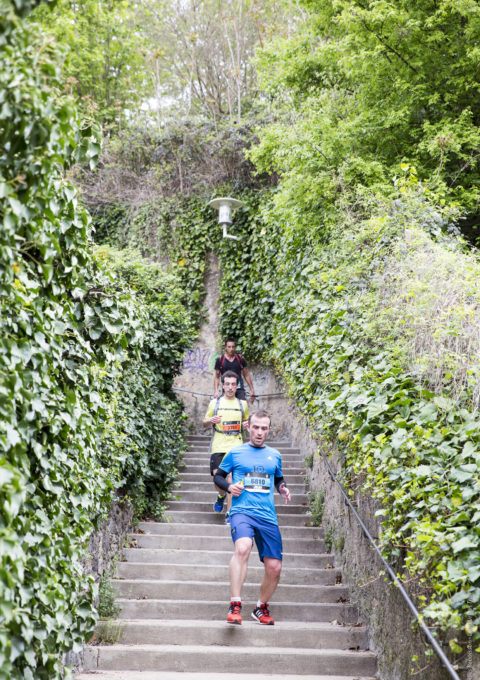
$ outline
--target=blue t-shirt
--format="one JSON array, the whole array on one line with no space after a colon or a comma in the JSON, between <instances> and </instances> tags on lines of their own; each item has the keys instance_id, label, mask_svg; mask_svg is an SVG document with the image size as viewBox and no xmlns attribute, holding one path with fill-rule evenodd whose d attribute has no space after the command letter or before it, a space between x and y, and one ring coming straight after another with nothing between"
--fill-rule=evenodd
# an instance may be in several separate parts
<instances>
[{"instance_id":1,"label":"blue t-shirt","mask_svg":"<svg viewBox=\"0 0 480 680\"><path fill-rule=\"evenodd\" d=\"M232 496L231 514L242 513L273 523L278 524L274 501L274 477L282 477L281 457L278 451L268 446L257 448L245 442L245 444L233 447L223 459L219 468L228 473L232 472L233 484L243 480L244 488L238 497Z\"/></svg>"}]
</instances>

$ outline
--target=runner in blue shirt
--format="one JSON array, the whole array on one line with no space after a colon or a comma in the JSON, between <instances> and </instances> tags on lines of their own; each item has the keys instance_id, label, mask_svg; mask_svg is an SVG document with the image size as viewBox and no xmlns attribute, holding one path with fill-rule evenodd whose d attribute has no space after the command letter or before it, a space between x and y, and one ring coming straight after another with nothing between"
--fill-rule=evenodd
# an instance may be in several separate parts
<instances>
[{"instance_id":1,"label":"runner in blue shirt","mask_svg":"<svg viewBox=\"0 0 480 680\"><path fill-rule=\"evenodd\" d=\"M232 495L231 518L231 533L235 548L230 564L231 599L227 622L241 625L241 592L246 576L248 562L254 539L265 569L264 578L260 588L260 597L252 614L253 618L262 625L274 625L274 620L269 613L268 602L274 593L279 581L282 565L282 541L274 504L274 488L278 490L287 503L292 499L283 477L280 452L264 444L270 430L271 419L266 411L259 411L250 416L248 428L250 435L249 443L233 447L223 460L214 477L214 484ZM232 483L226 482L228 473L232 473Z\"/></svg>"}]
</instances>

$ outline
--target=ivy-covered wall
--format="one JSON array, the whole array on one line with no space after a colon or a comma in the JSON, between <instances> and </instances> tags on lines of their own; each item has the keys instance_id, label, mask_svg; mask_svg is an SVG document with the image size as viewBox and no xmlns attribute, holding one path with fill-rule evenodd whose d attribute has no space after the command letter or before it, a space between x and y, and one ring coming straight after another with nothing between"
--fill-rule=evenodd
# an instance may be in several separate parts
<instances>
[{"instance_id":1,"label":"ivy-covered wall","mask_svg":"<svg viewBox=\"0 0 480 680\"><path fill-rule=\"evenodd\" d=\"M392 197L382 202L377 199L368 206L369 217L344 209L320 239L317 225L300 227L292 222L291 203L285 212L280 189L253 192L248 189L235 195L244 201L230 229L241 241L223 240L204 199L183 203L181 219L168 220L179 228L169 243L173 270L181 268L189 289L196 287L204 271L206 250L213 247L221 264L219 336L234 335L250 359L273 364L315 434L326 444L340 449L345 482L373 496L381 507L382 543L384 553L401 566L404 579L416 579L419 606L433 627L457 631L450 638L451 653L462 656L468 636L476 646L480 621L480 576L476 559L480 536L477 529L479 506L477 446L480 438L477 418L479 351L476 329L480 309L477 284L480 265L475 254L467 251L457 234L458 207L425 190L417 180L414 169L406 167Z\"/></svg>"},{"instance_id":2,"label":"ivy-covered wall","mask_svg":"<svg viewBox=\"0 0 480 680\"><path fill-rule=\"evenodd\" d=\"M480 500L479 493L478 350L475 329L480 311L477 283L480 271L477 255L466 251L461 241L451 233L456 209L443 205L427 194L411 178L400 184L398 195L391 201L376 206L368 220L349 219L347 212L328 240L320 243L283 221L281 207L267 195L254 219L243 224L244 252L224 243L221 259L224 274L220 314L224 331L234 322L240 342L264 361L273 363L314 433L326 445L340 450L345 483L355 489L359 486L378 501L382 526L381 543L385 554L399 565L404 578L417 580L418 604L432 627L458 631L450 640L451 653L462 656L468 636L479 647L480 603L480 575L478 564Z\"/></svg>"},{"instance_id":3,"label":"ivy-covered wall","mask_svg":"<svg viewBox=\"0 0 480 680\"><path fill-rule=\"evenodd\" d=\"M137 256L110 252L94 253L88 214L79 206L76 191L66 178L70 167L79 160L93 164L100 148L94 129L79 119L72 100L64 93L59 64L61 55L20 17L34 2L1 2L0 152L0 417L0 679L49 680L70 675L60 661L67 651L79 651L92 632L96 621L94 580L81 568L90 535L105 514L117 492L136 503L137 513L158 513L182 448L182 412L170 389L177 366L192 337L192 327L182 305L178 281Z\"/></svg>"}]
</instances>

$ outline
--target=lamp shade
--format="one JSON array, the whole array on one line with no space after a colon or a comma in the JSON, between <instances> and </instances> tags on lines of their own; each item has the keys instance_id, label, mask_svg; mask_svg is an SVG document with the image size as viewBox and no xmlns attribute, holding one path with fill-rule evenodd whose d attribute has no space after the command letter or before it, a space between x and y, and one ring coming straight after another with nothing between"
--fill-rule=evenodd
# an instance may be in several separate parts
<instances>
[{"instance_id":1,"label":"lamp shade","mask_svg":"<svg viewBox=\"0 0 480 680\"><path fill-rule=\"evenodd\" d=\"M239 208L243 205L242 201L235 199L227 197L223 197L221 198L217 198L210 201L209 204L212 207L218 209L219 213L219 224L232 224L232 210L238 208Z\"/></svg>"}]
</instances>

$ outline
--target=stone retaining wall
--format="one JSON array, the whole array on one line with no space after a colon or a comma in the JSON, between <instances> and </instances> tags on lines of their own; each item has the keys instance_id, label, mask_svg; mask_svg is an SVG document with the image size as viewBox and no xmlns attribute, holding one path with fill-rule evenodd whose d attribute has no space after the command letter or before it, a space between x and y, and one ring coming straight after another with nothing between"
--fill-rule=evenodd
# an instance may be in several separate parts
<instances>
[{"instance_id":1,"label":"stone retaining wall","mask_svg":"<svg viewBox=\"0 0 480 680\"><path fill-rule=\"evenodd\" d=\"M121 499L112 504L107 519L103 521L99 529L92 534L83 563L85 573L93 576L98 585L104 573L113 571L117 560L120 559L121 553L129 534L132 530L133 524L133 509L130 504ZM82 671L84 664L84 651L80 652L67 654L64 661L66 665L71 663L75 672Z\"/></svg>"}]
</instances>

